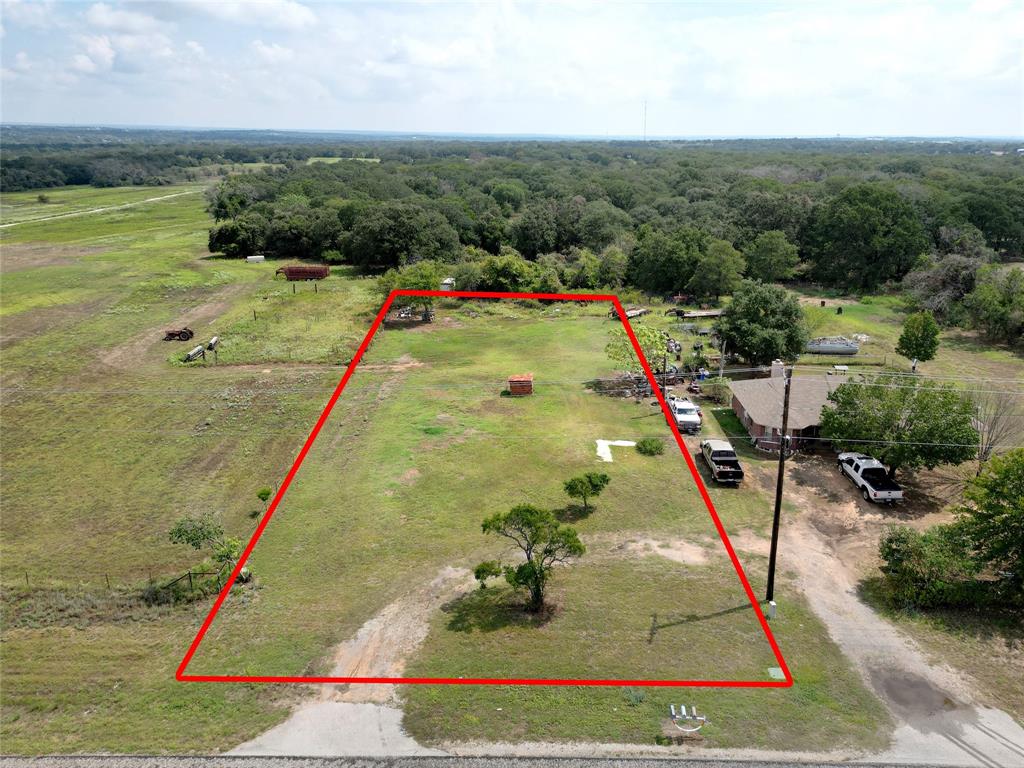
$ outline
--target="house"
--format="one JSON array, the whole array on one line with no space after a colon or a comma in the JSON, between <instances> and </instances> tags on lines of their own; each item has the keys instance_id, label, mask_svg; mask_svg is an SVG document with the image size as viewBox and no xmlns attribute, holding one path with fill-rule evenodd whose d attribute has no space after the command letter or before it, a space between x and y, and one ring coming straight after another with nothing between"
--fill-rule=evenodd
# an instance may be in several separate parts
<instances>
[{"instance_id":1,"label":"house","mask_svg":"<svg viewBox=\"0 0 1024 768\"><path fill-rule=\"evenodd\" d=\"M784 396L783 365L777 362L772 365L772 374L770 378L735 381L731 383L732 399L732 409L751 436L756 446L764 448L777 448L781 431ZM796 447L819 434L821 410L826 405L828 394L842 383L842 377L820 375L792 376L787 433Z\"/></svg>"},{"instance_id":2,"label":"house","mask_svg":"<svg viewBox=\"0 0 1024 768\"><path fill-rule=\"evenodd\" d=\"M447 277L442 280L440 286L440 290L445 291L453 291L455 288L455 284L456 282L454 277Z\"/></svg>"}]
</instances>

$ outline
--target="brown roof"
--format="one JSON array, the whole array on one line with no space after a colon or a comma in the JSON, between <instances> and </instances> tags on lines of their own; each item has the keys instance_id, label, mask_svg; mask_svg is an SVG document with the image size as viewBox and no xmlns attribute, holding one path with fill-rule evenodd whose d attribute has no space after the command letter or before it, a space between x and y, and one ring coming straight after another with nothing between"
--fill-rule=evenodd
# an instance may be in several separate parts
<instances>
[{"instance_id":1,"label":"brown roof","mask_svg":"<svg viewBox=\"0 0 1024 768\"><path fill-rule=\"evenodd\" d=\"M511 382L533 382L533 373L528 373L526 374L522 374L509 376L508 381Z\"/></svg>"},{"instance_id":2,"label":"brown roof","mask_svg":"<svg viewBox=\"0 0 1024 768\"><path fill-rule=\"evenodd\" d=\"M751 419L756 423L765 427L781 429L784 392L783 378L778 376L770 378L738 381L731 382L731 390ZM792 377L788 428L798 430L819 425L821 411L827 400L827 395L841 383L828 376L809 375Z\"/></svg>"}]
</instances>

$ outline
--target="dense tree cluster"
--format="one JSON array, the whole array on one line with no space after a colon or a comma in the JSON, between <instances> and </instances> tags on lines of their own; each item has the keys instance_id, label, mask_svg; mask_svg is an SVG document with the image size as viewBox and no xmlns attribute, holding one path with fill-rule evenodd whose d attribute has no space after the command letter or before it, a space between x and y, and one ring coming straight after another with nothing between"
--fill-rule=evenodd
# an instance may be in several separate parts
<instances>
[{"instance_id":1,"label":"dense tree cluster","mask_svg":"<svg viewBox=\"0 0 1024 768\"><path fill-rule=\"evenodd\" d=\"M939 323L976 326L994 340L1014 342L1020 335L1019 280L1001 266L1024 257L1024 162L1009 145L982 142L820 141L677 141L655 142L415 141L405 137L247 132L96 131L14 127L5 133L1 181L5 190L83 183L100 185L167 182L208 172L224 163L263 162L262 170L229 176L209 193L209 209L215 220L208 239L211 251L239 257L261 252L269 257L322 259L380 272L429 260L445 266L460 288L563 290L634 287L655 295L688 294L709 302L736 289L743 278L769 283L802 278L842 290L869 291L903 281L913 310L929 310ZM323 156L338 162L306 162Z\"/></svg>"},{"instance_id":2,"label":"dense tree cluster","mask_svg":"<svg viewBox=\"0 0 1024 768\"><path fill-rule=\"evenodd\" d=\"M894 146L893 153L817 155L754 142L745 153L713 144L524 142L433 143L382 143L372 147L380 162L286 163L259 173L227 178L211 196L210 209L217 221L210 247L228 254L259 250L270 255L320 257L327 251L362 267L387 269L424 259L463 262L470 247L496 255L509 248L529 262L544 263L565 284L567 268L582 260L587 267L612 247L620 264L608 275L654 293L686 292L711 297L727 292L744 276L774 282L803 274L826 285L869 290L950 256L987 261L1021 255L1024 237L1016 223L1024 218L1024 190L1016 157L911 155ZM585 270L568 279L585 284L602 280ZM345 148L351 154L368 151L364 144Z\"/></svg>"}]
</instances>

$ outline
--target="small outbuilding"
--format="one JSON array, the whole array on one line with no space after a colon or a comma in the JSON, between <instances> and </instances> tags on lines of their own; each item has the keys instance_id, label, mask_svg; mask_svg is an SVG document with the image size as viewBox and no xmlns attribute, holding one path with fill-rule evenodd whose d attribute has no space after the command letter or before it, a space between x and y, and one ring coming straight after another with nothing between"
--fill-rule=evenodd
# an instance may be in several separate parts
<instances>
[{"instance_id":1,"label":"small outbuilding","mask_svg":"<svg viewBox=\"0 0 1024 768\"><path fill-rule=\"evenodd\" d=\"M447 277L442 280L440 286L440 290L445 291L454 291L456 282L454 277Z\"/></svg>"},{"instance_id":2,"label":"small outbuilding","mask_svg":"<svg viewBox=\"0 0 1024 768\"><path fill-rule=\"evenodd\" d=\"M533 394L533 373L528 373L511 376L508 379L508 391L511 396L524 396Z\"/></svg>"}]
</instances>

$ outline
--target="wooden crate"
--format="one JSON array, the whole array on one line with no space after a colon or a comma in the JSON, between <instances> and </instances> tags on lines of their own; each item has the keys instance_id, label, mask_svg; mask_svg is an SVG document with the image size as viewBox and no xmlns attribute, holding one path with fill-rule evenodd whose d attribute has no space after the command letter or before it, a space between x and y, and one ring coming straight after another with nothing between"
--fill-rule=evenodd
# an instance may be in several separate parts
<instances>
[{"instance_id":1,"label":"wooden crate","mask_svg":"<svg viewBox=\"0 0 1024 768\"><path fill-rule=\"evenodd\" d=\"M525 396L533 394L533 373L529 374L523 374L510 376L508 380L508 389L511 396Z\"/></svg>"}]
</instances>

